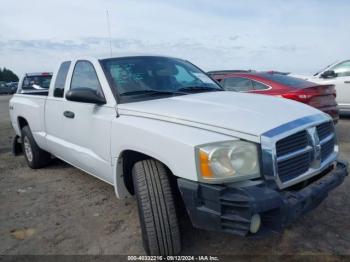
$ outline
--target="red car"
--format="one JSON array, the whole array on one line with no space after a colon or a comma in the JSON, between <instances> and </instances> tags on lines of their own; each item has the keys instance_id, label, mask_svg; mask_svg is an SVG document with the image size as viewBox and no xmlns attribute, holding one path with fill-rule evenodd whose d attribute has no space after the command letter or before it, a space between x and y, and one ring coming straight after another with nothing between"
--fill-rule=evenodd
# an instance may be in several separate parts
<instances>
[{"instance_id":1,"label":"red car","mask_svg":"<svg viewBox=\"0 0 350 262\"><path fill-rule=\"evenodd\" d=\"M224 89L231 91L256 93L277 96L298 101L314 107L328 114L332 117L335 123L339 118L338 106L335 100L336 94L334 85L321 85L300 79L277 73L269 72L252 72L250 73L237 73L225 75L220 82Z\"/></svg>"}]
</instances>

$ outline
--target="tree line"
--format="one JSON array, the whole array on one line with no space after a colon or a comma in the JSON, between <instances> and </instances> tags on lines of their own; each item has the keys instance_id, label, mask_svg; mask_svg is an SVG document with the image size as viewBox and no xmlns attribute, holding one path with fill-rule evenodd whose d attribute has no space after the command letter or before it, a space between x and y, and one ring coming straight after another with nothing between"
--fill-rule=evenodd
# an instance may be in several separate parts
<instances>
[{"instance_id":1,"label":"tree line","mask_svg":"<svg viewBox=\"0 0 350 262\"><path fill-rule=\"evenodd\" d=\"M19 79L17 75L10 70L4 67L2 70L0 67L0 81L9 82L18 82Z\"/></svg>"}]
</instances>

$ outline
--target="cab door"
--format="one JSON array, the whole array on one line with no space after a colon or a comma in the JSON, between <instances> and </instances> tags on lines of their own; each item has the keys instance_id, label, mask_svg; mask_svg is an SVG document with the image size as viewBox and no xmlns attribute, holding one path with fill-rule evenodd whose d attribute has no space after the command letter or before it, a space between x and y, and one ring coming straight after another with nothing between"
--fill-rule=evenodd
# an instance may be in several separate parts
<instances>
[{"instance_id":1,"label":"cab door","mask_svg":"<svg viewBox=\"0 0 350 262\"><path fill-rule=\"evenodd\" d=\"M113 183L110 145L111 133L111 122L116 116L116 112L114 107L108 104L100 105L91 103L70 101L65 99L62 115L64 116L65 141L67 148L65 157L67 161L85 171L109 183ZM81 60L76 62L68 89L72 90L80 88L88 88L93 90L104 96L104 92L101 86L100 81L93 64L89 61Z\"/></svg>"},{"instance_id":2,"label":"cab door","mask_svg":"<svg viewBox=\"0 0 350 262\"><path fill-rule=\"evenodd\" d=\"M53 77L51 86L48 97L47 97L45 105L45 117L46 139L47 146L49 151L54 155L62 159L65 155L66 149L64 141L65 134L64 123L64 118L62 114L64 106L65 101L64 96L64 92L66 84L67 76L69 69L70 69L71 61L64 61L60 66L58 70L56 75Z\"/></svg>"}]
</instances>

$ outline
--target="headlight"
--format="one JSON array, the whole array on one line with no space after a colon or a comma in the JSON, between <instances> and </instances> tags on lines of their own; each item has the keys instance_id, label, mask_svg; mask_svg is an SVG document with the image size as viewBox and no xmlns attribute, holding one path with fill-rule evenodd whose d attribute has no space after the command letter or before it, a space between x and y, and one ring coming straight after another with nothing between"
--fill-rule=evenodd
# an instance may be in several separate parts
<instances>
[{"instance_id":1,"label":"headlight","mask_svg":"<svg viewBox=\"0 0 350 262\"><path fill-rule=\"evenodd\" d=\"M214 182L219 181L235 181L248 179L258 177L260 176L260 172L258 152L256 144L244 141L237 140L237 141L224 142L216 143L198 148L199 168L200 176L201 180L212 181Z\"/></svg>"}]
</instances>

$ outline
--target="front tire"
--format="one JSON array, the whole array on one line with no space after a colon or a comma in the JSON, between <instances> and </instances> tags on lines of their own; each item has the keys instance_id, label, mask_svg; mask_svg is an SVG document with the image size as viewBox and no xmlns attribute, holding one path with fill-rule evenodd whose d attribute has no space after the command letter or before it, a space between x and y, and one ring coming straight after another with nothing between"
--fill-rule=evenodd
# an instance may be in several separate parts
<instances>
[{"instance_id":1,"label":"front tire","mask_svg":"<svg viewBox=\"0 0 350 262\"><path fill-rule=\"evenodd\" d=\"M39 148L34 139L30 129L29 126L24 126L21 131L21 135L22 149L26 160L29 167L33 169L36 169L41 168L47 166L50 162L51 158L49 153Z\"/></svg>"},{"instance_id":2,"label":"front tire","mask_svg":"<svg viewBox=\"0 0 350 262\"><path fill-rule=\"evenodd\" d=\"M134 186L138 204L140 221L142 232L143 244L147 254L150 255L174 255L179 253L181 249L180 233L179 228L173 193L171 187L168 173L164 165L156 160L148 159L136 163L133 168L132 173Z\"/></svg>"}]
</instances>

